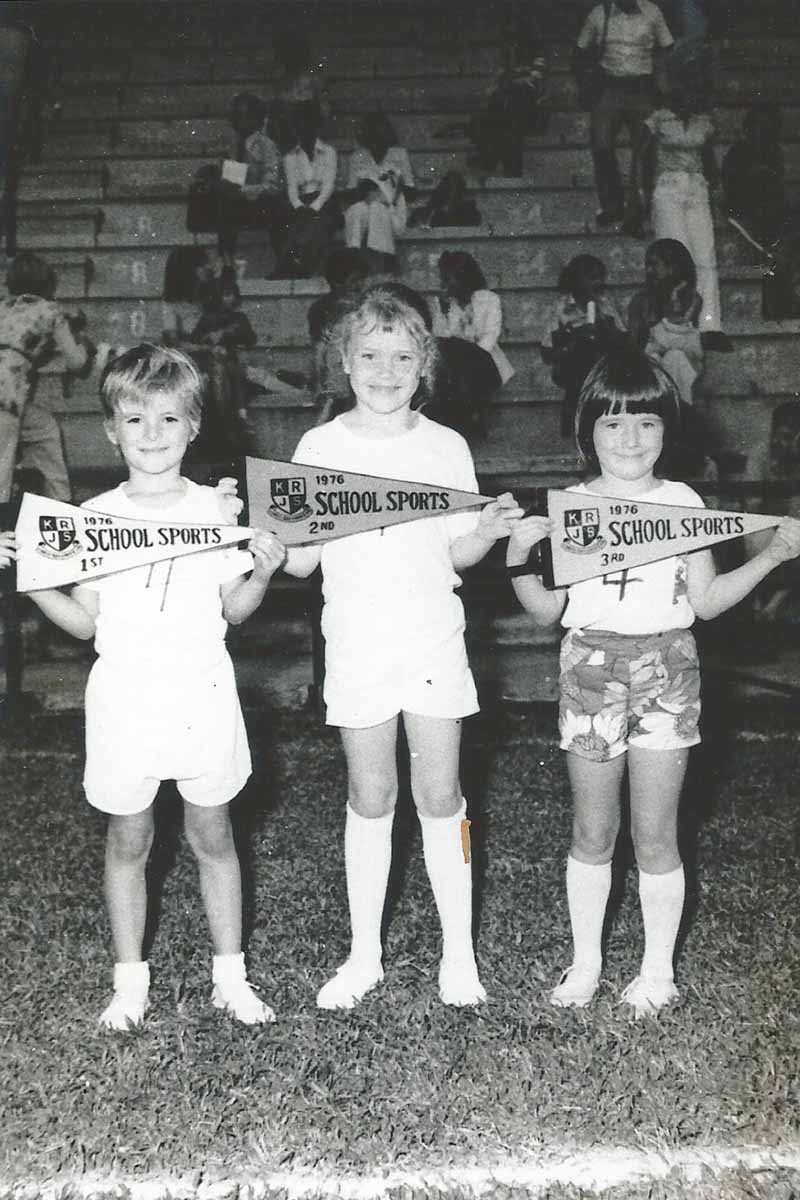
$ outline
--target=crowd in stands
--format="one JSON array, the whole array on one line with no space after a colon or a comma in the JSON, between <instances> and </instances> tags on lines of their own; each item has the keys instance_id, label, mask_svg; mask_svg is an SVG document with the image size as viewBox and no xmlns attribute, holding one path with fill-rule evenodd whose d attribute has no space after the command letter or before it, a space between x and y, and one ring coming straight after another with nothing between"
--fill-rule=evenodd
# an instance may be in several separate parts
<instances>
[{"instance_id":1,"label":"crowd in stands","mask_svg":"<svg viewBox=\"0 0 800 1200\"><path fill-rule=\"evenodd\" d=\"M415 180L408 151L375 92L375 109L363 115L347 165L340 163L334 141L337 129L323 69L303 29L277 33L273 47L279 77L269 98L245 90L230 98L228 144L220 161L200 169L189 191L187 230L216 234L216 247L180 245L169 256L164 279L163 342L190 351L208 382L205 424L191 452L198 462L228 462L244 451L257 450L248 409L259 390L314 393L317 422L325 422L353 402L331 335L368 278L402 275L398 243L409 228L476 228L483 219L466 181L470 174L523 177L525 139L547 132L550 88L547 57L528 5L508 2L498 25L503 61L466 127L473 151L423 191ZM731 349L723 330L715 241L715 217L724 216L767 265L764 316L800 315L798 221L786 192L780 109L761 100L744 111L740 136L719 165L714 150L709 33L719 32L720 7L709 0L604 0L589 11L577 33L573 62L580 101L588 111L597 200L596 227L652 240L643 254L643 281L624 317L615 304L603 260L583 252L564 263L557 282L557 298L541 329L529 331L563 396L561 431L570 438L581 383L606 350L629 338L663 363L689 410L709 352ZM55 273L21 253L8 274L9 297L0 304L0 371L6 383L0 405L4 435L0 465L0 499L8 499L15 463L36 465L48 494L64 499L71 494L56 421L37 406L33 381L39 365L57 353L66 372L86 371L95 351L88 336L54 301ZM484 265L461 249L447 248L438 258L439 286L433 301L417 298L440 351L436 387L421 400L428 414L474 441L488 432L492 400L516 373L502 346L502 297L487 284ZM273 280L325 277L330 292L313 301L307 316L312 358L305 375L252 367L241 354L257 342L237 285L237 250L244 230L262 234ZM627 181L617 161L616 138L627 126L634 147Z\"/></svg>"}]
</instances>

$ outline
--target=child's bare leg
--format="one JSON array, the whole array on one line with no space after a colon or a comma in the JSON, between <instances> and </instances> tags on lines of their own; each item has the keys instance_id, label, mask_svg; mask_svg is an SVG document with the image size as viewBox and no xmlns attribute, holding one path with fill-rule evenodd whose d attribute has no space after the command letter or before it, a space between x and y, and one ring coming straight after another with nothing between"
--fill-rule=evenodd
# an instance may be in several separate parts
<instances>
[{"instance_id":1,"label":"child's bare leg","mask_svg":"<svg viewBox=\"0 0 800 1200\"><path fill-rule=\"evenodd\" d=\"M421 825L425 861L442 927L442 958L439 973L439 991L444 1003L459 1006L474 1005L487 998L479 979L472 940L472 868L469 847L468 825L464 826L466 808L459 781L459 764L462 721L458 720L435 718L403 713L410 754L411 786Z\"/></svg>"},{"instance_id":2,"label":"child's bare leg","mask_svg":"<svg viewBox=\"0 0 800 1200\"><path fill-rule=\"evenodd\" d=\"M147 904L145 870L153 839L153 810L152 805L142 812L128 815L110 815L108 824L105 857L105 891L116 962L141 962Z\"/></svg>"},{"instance_id":3,"label":"child's bare leg","mask_svg":"<svg viewBox=\"0 0 800 1200\"><path fill-rule=\"evenodd\" d=\"M676 998L678 993L673 981L673 955L684 904L685 886L684 873L677 846L677 825L678 807L688 762L688 749L645 750L630 746L629 753L631 808L631 830L639 871L639 892L644 926L645 950L639 974L623 993L623 999L632 1005L637 1014L654 1011Z\"/></svg>"},{"instance_id":4,"label":"child's bare leg","mask_svg":"<svg viewBox=\"0 0 800 1200\"><path fill-rule=\"evenodd\" d=\"M234 840L227 803L211 807L204 807L184 801L184 812L186 836L198 862L201 893L210 930L214 952L213 978L214 986L213 1001L215 1006L227 1009L245 1023L252 1024L274 1020L274 1013L256 996L247 980L241 944L242 936L242 897L240 864Z\"/></svg>"},{"instance_id":5,"label":"child's bare leg","mask_svg":"<svg viewBox=\"0 0 800 1200\"><path fill-rule=\"evenodd\" d=\"M620 789L627 756L620 755L607 762L597 762L568 751L566 758L573 799L573 821L572 842L566 870L566 886L573 941L573 962L549 997L557 1007L583 1007L591 1001L598 987L602 965L602 931L611 883L611 863L620 821Z\"/></svg>"},{"instance_id":6,"label":"child's bare leg","mask_svg":"<svg viewBox=\"0 0 800 1200\"><path fill-rule=\"evenodd\" d=\"M141 1021L147 1008L149 984L149 965L141 959L147 908L146 879L145 870L153 838L153 805L142 812L125 815L110 815L108 823L105 858L105 892L115 954L114 997L100 1017L101 1026L122 1030Z\"/></svg>"},{"instance_id":7,"label":"child's bare leg","mask_svg":"<svg viewBox=\"0 0 800 1200\"><path fill-rule=\"evenodd\" d=\"M323 1008L351 1008L383 978L381 936L381 925L391 860L391 837L397 794L396 754L397 716L379 725L361 729L341 728L341 737L348 768L348 802L345 830L345 864L351 928L351 949L347 960L319 992L316 1003Z\"/></svg>"}]
</instances>

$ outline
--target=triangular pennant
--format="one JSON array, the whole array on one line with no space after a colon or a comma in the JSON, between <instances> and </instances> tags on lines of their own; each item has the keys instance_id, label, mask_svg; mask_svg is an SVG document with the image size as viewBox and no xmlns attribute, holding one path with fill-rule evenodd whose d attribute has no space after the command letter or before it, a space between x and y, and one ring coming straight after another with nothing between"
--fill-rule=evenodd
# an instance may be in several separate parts
<instances>
[{"instance_id":1,"label":"triangular pennant","mask_svg":"<svg viewBox=\"0 0 800 1200\"><path fill-rule=\"evenodd\" d=\"M405 481L289 462L247 457L246 464L250 524L271 533L287 546L321 542L373 529L477 507L491 502L492 498L439 485Z\"/></svg>"},{"instance_id":2,"label":"triangular pennant","mask_svg":"<svg viewBox=\"0 0 800 1200\"><path fill-rule=\"evenodd\" d=\"M553 585L560 587L700 549L750 533L777 526L782 518L777 516L669 505L548 489L548 514L554 526L551 538Z\"/></svg>"},{"instance_id":3,"label":"triangular pennant","mask_svg":"<svg viewBox=\"0 0 800 1200\"><path fill-rule=\"evenodd\" d=\"M27 493L23 496L16 528L17 566L17 590L25 592L77 583L158 561L180 557L249 540L253 530L224 523L209 525L133 519L98 512Z\"/></svg>"}]
</instances>

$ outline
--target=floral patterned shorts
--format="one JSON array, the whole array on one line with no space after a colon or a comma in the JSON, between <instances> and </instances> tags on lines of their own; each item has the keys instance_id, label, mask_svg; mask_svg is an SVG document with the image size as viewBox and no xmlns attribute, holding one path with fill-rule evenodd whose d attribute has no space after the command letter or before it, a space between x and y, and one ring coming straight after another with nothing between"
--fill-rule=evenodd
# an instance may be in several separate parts
<instances>
[{"instance_id":1,"label":"floral patterned shorts","mask_svg":"<svg viewBox=\"0 0 800 1200\"><path fill-rule=\"evenodd\" d=\"M656 750L686 748L700 741L698 726L700 710L700 672L695 641L689 629L679 629L657 634L627 635L604 631L569 630L561 646L559 724L561 748L595 761L607 761L624 753L629 745Z\"/></svg>"}]
</instances>

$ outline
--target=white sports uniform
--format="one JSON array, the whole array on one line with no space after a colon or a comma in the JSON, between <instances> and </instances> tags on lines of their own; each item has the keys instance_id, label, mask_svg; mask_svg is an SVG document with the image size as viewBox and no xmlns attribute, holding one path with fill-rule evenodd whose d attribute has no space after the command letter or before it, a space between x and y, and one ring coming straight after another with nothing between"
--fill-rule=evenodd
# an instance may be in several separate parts
<instances>
[{"instance_id":1,"label":"white sports uniform","mask_svg":"<svg viewBox=\"0 0 800 1200\"><path fill-rule=\"evenodd\" d=\"M252 570L252 555L230 546L133 568L82 584L100 594L95 640L98 657L90 673L86 693L86 762L84 785L89 803L105 812L130 815L144 810L153 802L161 780L175 779L182 796L193 804L212 807L227 802L239 792L251 773L251 759L231 662L225 646L226 622L222 614L220 586ZM216 524L226 522L215 490L186 480L187 494L168 508L155 510L137 505L127 497L124 484L85 503L85 509L141 520Z\"/></svg>"},{"instance_id":2,"label":"white sports uniform","mask_svg":"<svg viewBox=\"0 0 800 1200\"><path fill-rule=\"evenodd\" d=\"M322 628L326 644L325 698L328 724L357 728L378 725L402 711L442 718L459 718L478 711L477 696L464 645L465 618L462 602L453 590L461 583L452 563L450 542L477 527L478 511L469 510L358 533L323 544L321 551L324 602ZM419 414L415 426L401 435L381 440L349 431L341 417L305 433L296 450L294 462L478 492L471 454L465 440L457 433Z\"/></svg>"}]
</instances>

